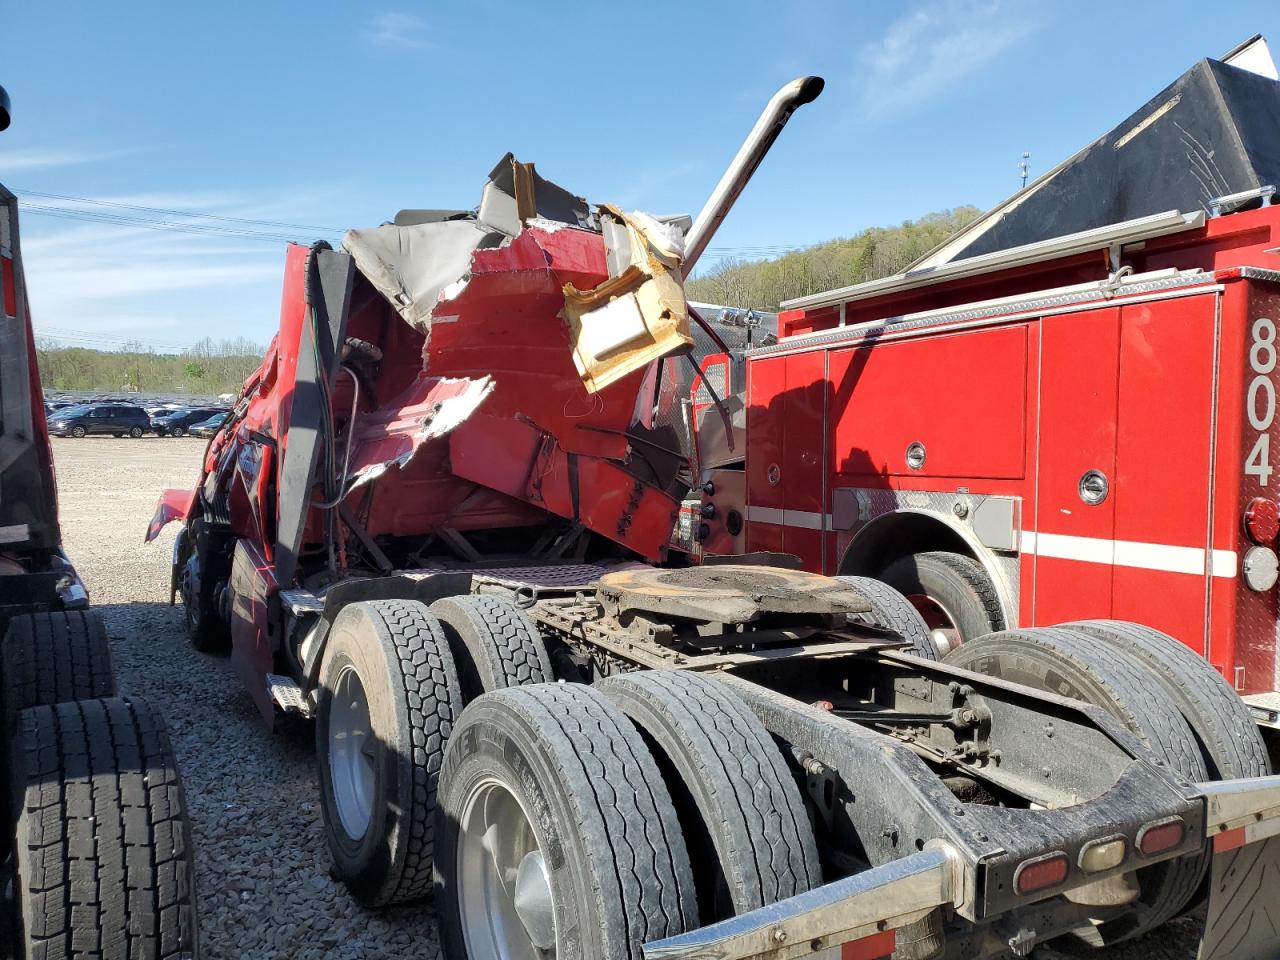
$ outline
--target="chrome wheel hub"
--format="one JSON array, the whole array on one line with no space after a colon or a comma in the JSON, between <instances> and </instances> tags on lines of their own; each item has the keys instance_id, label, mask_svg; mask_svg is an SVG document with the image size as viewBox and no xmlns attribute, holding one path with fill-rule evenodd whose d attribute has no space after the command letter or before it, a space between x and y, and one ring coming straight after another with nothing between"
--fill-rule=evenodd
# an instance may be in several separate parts
<instances>
[{"instance_id":1,"label":"chrome wheel hub","mask_svg":"<svg viewBox=\"0 0 1280 960\"><path fill-rule=\"evenodd\" d=\"M340 672L334 685L329 713L328 736L328 751L331 785L338 815L344 830L352 839L360 839L368 830L372 817L376 778L375 760L376 742L372 731L367 699L362 684L354 667L347 665Z\"/></svg>"},{"instance_id":2,"label":"chrome wheel hub","mask_svg":"<svg viewBox=\"0 0 1280 960\"><path fill-rule=\"evenodd\" d=\"M521 803L505 786L492 778L477 782L463 806L457 855L458 901L461 924L469 957L508 960L544 960L555 957L556 935L553 897L547 865L530 821Z\"/></svg>"}]
</instances>

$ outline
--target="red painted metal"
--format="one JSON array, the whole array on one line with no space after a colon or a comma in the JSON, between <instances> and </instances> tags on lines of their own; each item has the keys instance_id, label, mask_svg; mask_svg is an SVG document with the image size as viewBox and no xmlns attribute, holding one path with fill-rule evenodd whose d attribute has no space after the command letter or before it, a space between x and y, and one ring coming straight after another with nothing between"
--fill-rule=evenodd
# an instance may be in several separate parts
<instances>
[{"instance_id":1,"label":"red painted metal","mask_svg":"<svg viewBox=\"0 0 1280 960\"><path fill-rule=\"evenodd\" d=\"M1099 283L1112 268L1102 251L965 278L781 316L781 345L748 357L747 541L750 549L789 550L815 572L875 574L877 569L851 568L863 520L836 527L836 490L884 491L900 512L933 516L990 570L1014 570L1001 589L1012 624L1048 624L1089 617L1129 619L1167 631L1207 658L1243 693L1277 690L1277 590L1251 591L1240 574L1240 561L1251 546L1243 519L1250 500L1280 500L1280 400L1272 333L1280 324L1280 286L1270 275L1246 275L1244 267L1280 270L1280 208L1272 207L1212 219L1198 229L1149 240L1122 251L1122 262L1136 271L1200 270L1202 280L1177 291L1133 294L1123 288L1095 307L1043 306L1037 314L984 315L980 302L1002 297L1043 297L1066 284ZM1013 543L986 547L969 524L969 503L990 495L1014 499ZM965 311L956 321L854 329L846 337L810 344L796 334L864 323L942 308ZM1085 503L1080 484L1089 470L1103 475L1107 492L1100 504ZM916 441L925 447L924 464L909 466L906 448ZM826 364L825 389L806 376ZM821 431L809 423L825 403ZM825 460L815 472L809 459L817 450Z\"/></svg>"}]
</instances>

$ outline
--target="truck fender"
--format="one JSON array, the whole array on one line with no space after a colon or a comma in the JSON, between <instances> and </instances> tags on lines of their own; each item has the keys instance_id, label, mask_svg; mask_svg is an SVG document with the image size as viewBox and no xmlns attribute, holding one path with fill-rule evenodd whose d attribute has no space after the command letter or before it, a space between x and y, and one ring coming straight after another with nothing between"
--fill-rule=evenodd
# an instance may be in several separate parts
<instances>
[{"instance_id":1,"label":"truck fender","mask_svg":"<svg viewBox=\"0 0 1280 960\"><path fill-rule=\"evenodd\" d=\"M875 576L880 568L871 569L865 564L868 558L876 555L875 545L893 537L896 530L908 523L915 527L917 537L923 520L937 532L937 539L922 538L920 545L908 552L915 553L927 550L950 550L968 554L979 563L995 588L1005 623L1018 623L1017 597L1011 593L1004 579L991 561L990 551L974 534L968 526L941 512L925 508L905 507L875 517L858 529L840 556L837 571L843 575Z\"/></svg>"}]
</instances>

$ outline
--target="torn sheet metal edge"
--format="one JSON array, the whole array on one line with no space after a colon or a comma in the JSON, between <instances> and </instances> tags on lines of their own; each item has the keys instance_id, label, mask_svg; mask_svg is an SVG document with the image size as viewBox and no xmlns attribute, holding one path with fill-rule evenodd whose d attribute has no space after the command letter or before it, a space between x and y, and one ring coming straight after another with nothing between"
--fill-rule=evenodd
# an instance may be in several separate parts
<instances>
[{"instance_id":1,"label":"torn sheet metal edge","mask_svg":"<svg viewBox=\"0 0 1280 960\"><path fill-rule=\"evenodd\" d=\"M402 468L411 461L424 443L447 435L476 411L494 389L495 383L491 375L474 380L463 378L438 378L421 382L430 384L422 398L398 406L391 412L395 419L361 426L358 447L366 447L370 444L397 435L408 438L409 446L397 455L360 467L351 475L348 493L371 482L392 468ZM469 384L464 390L442 400L435 400L432 395L439 389L453 386L460 383ZM408 428L398 425L407 421Z\"/></svg>"}]
</instances>

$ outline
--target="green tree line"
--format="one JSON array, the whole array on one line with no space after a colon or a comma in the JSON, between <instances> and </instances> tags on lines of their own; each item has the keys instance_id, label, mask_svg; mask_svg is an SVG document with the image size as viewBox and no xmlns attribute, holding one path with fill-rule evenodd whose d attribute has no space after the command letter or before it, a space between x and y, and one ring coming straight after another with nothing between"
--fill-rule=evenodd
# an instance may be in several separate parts
<instances>
[{"instance_id":1,"label":"green tree line","mask_svg":"<svg viewBox=\"0 0 1280 960\"><path fill-rule=\"evenodd\" d=\"M246 377L259 365L264 349L245 338L217 341L207 337L180 354L160 353L140 343L126 344L117 350L109 351L62 345L52 338L36 337L36 350L42 385L46 391L138 392L146 394L182 394L206 396L237 392Z\"/></svg>"},{"instance_id":2,"label":"green tree line","mask_svg":"<svg viewBox=\"0 0 1280 960\"><path fill-rule=\"evenodd\" d=\"M852 237L835 239L763 261L726 260L685 284L691 300L738 307L775 310L782 301L896 274L978 217L982 211L970 205L929 214L895 227L865 229Z\"/></svg>"}]
</instances>

